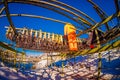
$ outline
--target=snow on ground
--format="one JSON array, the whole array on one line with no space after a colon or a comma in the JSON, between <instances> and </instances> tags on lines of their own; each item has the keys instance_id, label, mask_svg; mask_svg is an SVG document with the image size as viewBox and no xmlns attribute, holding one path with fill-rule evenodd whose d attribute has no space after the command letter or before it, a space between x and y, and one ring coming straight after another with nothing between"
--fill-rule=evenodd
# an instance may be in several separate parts
<instances>
[{"instance_id":1,"label":"snow on ground","mask_svg":"<svg viewBox=\"0 0 120 80\"><path fill-rule=\"evenodd\" d=\"M26 80L28 78L20 72L17 72L15 69L6 67L4 66L5 67L0 67L0 80L2 79L3 80Z\"/></svg>"},{"instance_id":2,"label":"snow on ground","mask_svg":"<svg viewBox=\"0 0 120 80\"><path fill-rule=\"evenodd\" d=\"M47 63L47 61L46 60L40 61L38 65L38 69L32 70L18 70L18 71L13 68L6 67L1 61L0 64L0 79L5 80L23 80L66 80L96 80L97 78L97 73L98 75L97 69L98 53L96 53L91 56L76 57L76 64L73 65L66 63L64 67L65 68L54 66L50 68L42 68L43 65L44 67ZM102 67L101 76L101 80L120 80L120 51L119 49L115 50L113 48L113 50L102 52ZM70 59L71 62L74 63L74 59ZM60 61L59 64L60 67L62 65Z\"/></svg>"}]
</instances>

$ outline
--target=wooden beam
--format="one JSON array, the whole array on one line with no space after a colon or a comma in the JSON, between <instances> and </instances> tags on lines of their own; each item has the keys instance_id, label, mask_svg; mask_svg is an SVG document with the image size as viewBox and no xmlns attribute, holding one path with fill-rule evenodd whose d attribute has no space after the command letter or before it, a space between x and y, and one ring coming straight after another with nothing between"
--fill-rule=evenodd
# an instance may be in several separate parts
<instances>
[{"instance_id":1,"label":"wooden beam","mask_svg":"<svg viewBox=\"0 0 120 80\"><path fill-rule=\"evenodd\" d=\"M14 49L9 46L7 46L9 45L5 43L0 41L0 46L11 51L12 51L16 53L17 52L22 54L26 54L25 53L18 51Z\"/></svg>"},{"instance_id":2,"label":"wooden beam","mask_svg":"<svg viewBox=\"0 0 120 80\"><path fill-rule=\"evenodd\" d=\"M95 25L88 29L82 32L80 32L76 35L79 36L88 32L97 28L111 20L116 17L119 17L120 15L120 11L108 17L104 20L100 22L95 24Z\"/></svg>"},{"instance_id":3,"label":"wooden beam","mask_svg":"<svg viewBox=\"0 0 120 80\"><path fill-rule=\"evenodd\" d=\"M6 15L11 27L12 27L15 34L17 35L17 33L13 23L11 18L10 15L8 6L8 2L7 1L9 0L4 0L4 3Z\"/></svg>"}]
</instances>

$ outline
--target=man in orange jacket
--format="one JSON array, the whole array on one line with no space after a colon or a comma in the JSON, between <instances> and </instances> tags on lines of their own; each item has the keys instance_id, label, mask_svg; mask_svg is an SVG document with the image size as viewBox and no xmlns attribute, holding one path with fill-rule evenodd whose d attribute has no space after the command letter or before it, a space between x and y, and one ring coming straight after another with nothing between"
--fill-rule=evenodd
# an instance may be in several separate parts
<instances>
[{"instance_id":1,"label":"man in orange jacket","mask_svg":"<svg viewBox=\"0 0 120 80\"><path fill-rule=\"evenodd\" d=\"M68 42L69 48L71 51L77 51L78 50L77 46L76 33L76 29L72 24L68 23L64 26L64 39L65 37Z\"/></svg>"}]
</instances>

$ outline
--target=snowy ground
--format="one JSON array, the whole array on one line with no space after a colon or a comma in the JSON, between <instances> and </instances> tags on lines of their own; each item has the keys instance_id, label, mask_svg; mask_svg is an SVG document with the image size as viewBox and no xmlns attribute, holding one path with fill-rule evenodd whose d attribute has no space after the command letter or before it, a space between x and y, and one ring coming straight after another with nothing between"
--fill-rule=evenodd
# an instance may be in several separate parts
<instances>
[{"instance_id":1,"label":"snowy ground","mask_svg":"<svg viewBox=\"0 0 120 80\"><path fill-rule=\"evenodd\" d=\"M72 63L72 64L68 64L68 62L66 61L64 61L65 66L64 67L64 68L61 67L62 63L60 60L57 64L59 64L59 67L55 66L54 66L50 68L41 68L34 70L18 70L18 71L12 68L5 67L3 63L1 61L0 68L0 80L97 80L97 73L98 75L97 69L98 53L95 54L91 56L90 55L86 56L80 56L75 58L76 60L76 64L72 65L74 62L74 59L67 60ZM120 80L120 51L119 49L115 50L115 49L113 50L102 52L102 65L101 76L101 80Z\"/></svg>"}]
</instances>

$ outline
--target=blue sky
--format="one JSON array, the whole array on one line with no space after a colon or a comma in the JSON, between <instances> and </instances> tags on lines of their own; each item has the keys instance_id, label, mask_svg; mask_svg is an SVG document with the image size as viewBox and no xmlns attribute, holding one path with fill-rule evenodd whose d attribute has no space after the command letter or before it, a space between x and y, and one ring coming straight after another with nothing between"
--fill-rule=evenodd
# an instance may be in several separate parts
<instances>
[{"instance_id":1,"label":"blue sky","mask_svg":"<svg viewBox=\"0 0 120 80\"><path fill-rule=\"evenodd\" d=\"M64 34L64 24L59 23L47 20L33 18L25 17L12 17L13 22L15 26L16 27L20 27L22 28L26 26L27 27L30 29L33 28L31 29L35 29L37 30L42 29L42 31L53 33L62 34ZM47 9L36 6L26 4L14 3L10 3L9 5L10 13L13 14L15 13L28 14L43 16L53 18L60 20L62 20L66 22L69 22L77 26L80 25L75 22L69 19L64 16L54 12ZM58 0L60 1L75 7L76 8L82 11L88 15L92 18L97 22L98 22L102 21L100 19L93 8L90 3L87 2L87 0ZM92 0L101 7L108 15L112 15L116 11L115 9L114 0ZM5 42L10 43L10 41L6 39L5 35L6 29L3 27L8 26L9 26L9 25L8 21L6 17L2 17L1 19L0 17L0 32L1 36L0 37L0 41L1 41ZM0 5L0 8L4 7L2 6L4 5ZM105 30L105 28L102 29ZM5 13L4 11L3 14ZM84 37L86 36L81 36Z\"/></svg>"}]
</instances>

